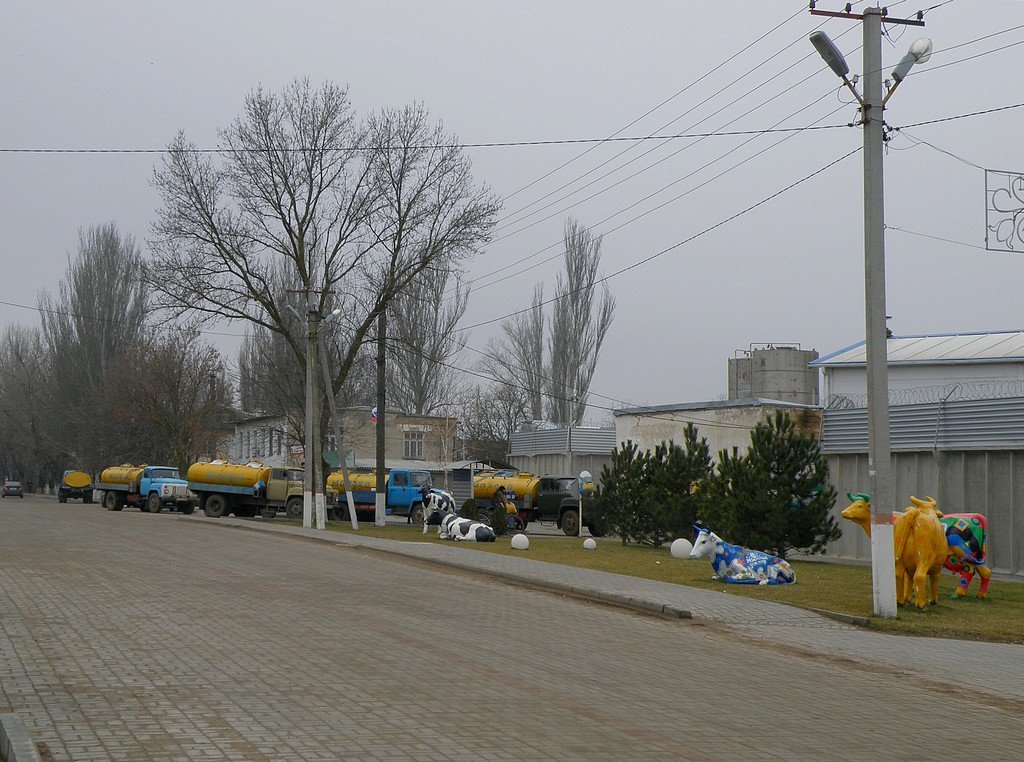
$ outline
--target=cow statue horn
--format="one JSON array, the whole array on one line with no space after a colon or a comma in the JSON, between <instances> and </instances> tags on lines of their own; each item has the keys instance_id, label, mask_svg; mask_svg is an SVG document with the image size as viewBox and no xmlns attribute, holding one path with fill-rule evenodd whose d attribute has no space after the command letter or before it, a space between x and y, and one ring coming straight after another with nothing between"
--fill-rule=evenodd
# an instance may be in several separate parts
<instances>
[{"instance_id":1,"label":"cow statue horn","mask_svg":"<svg viewBox=\"0 0 1024 762\"><path fill-rule=\"evenodd\" d=\"M866 493L855 493L847 492L846 495L848 499L852 502L862 501L865 502L870 502L870 496Z\"/></svg>"}]
</instances>

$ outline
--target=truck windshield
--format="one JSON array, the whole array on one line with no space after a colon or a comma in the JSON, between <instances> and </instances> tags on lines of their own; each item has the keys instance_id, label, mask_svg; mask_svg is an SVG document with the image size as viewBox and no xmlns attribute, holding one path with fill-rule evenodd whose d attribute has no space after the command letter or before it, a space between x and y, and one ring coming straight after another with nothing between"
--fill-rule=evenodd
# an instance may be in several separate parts
<instances>
[{"instance_id":1,"label":"truck windshield","mask_svg":"<svg viewBox=\"0 0 1024 762\"><path fill-rule=\"evenodd\" d=\"M412 472L412 485L416 487L430 486L431 482L431 477L429 473L421 472Z\"/></svg>"},{"instance_id":2,"label":"truck windshield","mask_svg":"<svg viewBox=\"0 0 1024 762\"><path fill-rule=\"evenodd\" d=\"M573 488L576 480L572 478L565 478L556 480L556 486L559 491L572 494L575 490Z\"/></svg>"},{"instance_id":3,"label":"truck windshield","mask_svg":"<svg viewBox=\"0 0 1024 762\"><path fill-rule=\"evenodd\" d=\"M155 479L179 479L179 473L177 469L173 468L154 468L149 471L149 477Z\"/></svg>"},{"instance_id":4,"label":"truck windshield","mask_svg":"<svg viewBox=\"0 0 1024 762\"><path fill-rule=\"evenodd\" d=\"M302 482L304 479L304 472L300 470L289 470L287 473L287 478L292 481L297 481Z\"/></svg>"}]
</instances>

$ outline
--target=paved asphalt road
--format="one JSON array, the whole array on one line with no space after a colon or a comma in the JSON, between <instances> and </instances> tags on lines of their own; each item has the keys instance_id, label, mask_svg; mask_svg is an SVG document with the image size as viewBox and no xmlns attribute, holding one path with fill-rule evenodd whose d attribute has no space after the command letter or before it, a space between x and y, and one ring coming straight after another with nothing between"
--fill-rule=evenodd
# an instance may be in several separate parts
<instances>
[{"instance_id":1,"label":"paved asphalt road","mask_svg":"<svg viewBox=\"0 0 1024 762\"><path fill-rule=\"evenodd\" d=\"M645 616L351 547L335 546L126 510L120 513L32 496L0 503L0 711L15 711L53 759L325 759L858 759L1019 758L1024 748L1024 713L1018 702L962 701L941 682L922 683L825 653L814 656L742 637L713 625Z\"/></svg>"}]
</instances>

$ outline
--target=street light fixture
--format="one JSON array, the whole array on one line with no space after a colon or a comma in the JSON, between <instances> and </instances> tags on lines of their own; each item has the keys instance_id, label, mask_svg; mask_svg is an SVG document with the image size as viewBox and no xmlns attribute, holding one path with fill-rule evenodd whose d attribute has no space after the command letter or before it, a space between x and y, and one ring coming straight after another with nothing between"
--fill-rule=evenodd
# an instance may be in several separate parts
<instances>
[{"instance_id":1,"label":"street light fixture","mask_svg":"<svg viewBox=\"0 0 1024 762\"><path fill-rule=\"evenodd\" d=\"M893 619L897 614L895 593L893 511L895 506L892 486L888 396L884 245L883 114L886 102L914 64L927 61L931 52L931 41L917 40L892 73L894 84L885 88L881 79L881 25L885 11L881 8L865 8L863 15L841 14L812 10L812 13L863 19L863 97L848 78L849 69L840 51L823 32L814 32L808 38L826 63L855 95L860 106L864 145L864 210L866 361L868 396L868 473L871 484L871 540L874 614ZM924 24L919 20L915 21L885 19L890 23Z\"/></svg>"}]
</instances>

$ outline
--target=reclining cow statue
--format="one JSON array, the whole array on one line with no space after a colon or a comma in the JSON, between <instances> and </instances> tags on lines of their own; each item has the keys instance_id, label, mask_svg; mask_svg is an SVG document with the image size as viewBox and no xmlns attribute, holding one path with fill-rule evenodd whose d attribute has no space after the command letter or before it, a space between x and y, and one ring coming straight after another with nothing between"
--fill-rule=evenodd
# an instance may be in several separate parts
<instances>
[{"instance_id":1,"label":"reclining cow statue","mask_svg":"<svg viewBox=\"0 0 1024 762\"><path fill-rule=\"evenodd\" d=\"M691 558L709 557L716 576L724 582L738 584L756 584L760 585L792 583L796 581L796 575L790 564L783 559L761 551L752 550L736 545L728 544L706 527L693 525L698 534L690 554Z\"/></svg>"},{"instance_id":2,"label":"reclining cow statue","mask_svg":"<svg viewBox=\"0 0 1024 762\"><path fill-rule=\"evenodd\" d=\"M983 515L974 513L962 513L944 514L938 512L940 522L944 527L947 551L943 566L959 578L955 597L965 597L976 573L980 579L980 587L976 596L982 599L987 597L991 571L987 564L987 520ZM871 537L871 521L870 497L864 493L846 493L851 505L842 512L842 517L860 525L867 535ZM905 590L906 581L897 579L897 598L902 604L909 596L909 590ZM900 517L903 512L894 512L894 516Z\"/></svg>"},{"instance_id":3,"label":"reclining cow statue","mask_svg":"<svg viewBox=\"0 0 1024 762\"><path fill-rule=\"evenodd\" d=\"M434 525L438 526L438 536L442 539L451 539L459 541L494 542L496 538L493 528L485 523L466 518L462 518L453 513L446 513L439 508L435 508L425 519L425 526Z\"/></svg>"}]
</instances>

